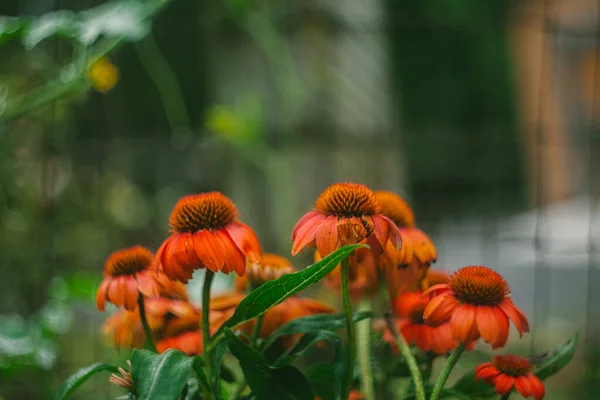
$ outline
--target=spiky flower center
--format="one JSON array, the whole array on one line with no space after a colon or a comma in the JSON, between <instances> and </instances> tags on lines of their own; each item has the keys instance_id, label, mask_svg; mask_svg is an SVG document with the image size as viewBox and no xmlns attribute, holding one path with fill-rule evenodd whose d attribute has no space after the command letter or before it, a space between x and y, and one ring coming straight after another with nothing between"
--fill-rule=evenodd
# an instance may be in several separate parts
<instances>
[{"instance_id":1,"label":"spiky flower center","mask_svg":"<svg viewBox=\"0 0 600 400\"><path fill-rule=\"evenodd\" d=\"M133 247L117 251L110 255L105 264L105 276L135 275L135 273L142 271L148 268L152 262L154 256L151 251L141 246L135 246Z\"/></svg>"},{"instance_id":2,"label":"spiky flower center","mask_svg":"<svg viewBox=\"0 0 600 400\"><path fill-rule=\"evenodd\" d=\"M526 376L530 372L532 368L531 363L527 359L513 355L498 355L493 358L492 363L498 370L507 375L515 377Z\"/></svg>"},{"instance_id":3,"label":"spiky flower center","mask_svg":"<svg viewBox=\"0 0 600 400\"><path fill-rule=\"evenodd\" d=\"M390 219L399 227L415 227L415 221L414 214L407 202L395 193L386 191L375 191L375 196L380 205L382 214Z\"/></svg>"},{"instance_id":4,"label":"spiky flower center","mask_svg":"<svg viewBox=\"0 0 600 400\"><path fill-rule=\"evenodd\" d=\"M218 192L211 192L199 194L189 195L182 198L178 201L173 210L170 217L169 222L171 229L177 232L194 232L205 229L212 230L218 230L223 228L234 221L238 216L238 211L236 206L229 198Z\"/></svg>"},{"instance_id":5,"label":"spiky flower center","mask_svg":"<svg viewBox=\"0 0 600 400\"><path fill-rule=\"evenodd\" d=\"M408 317L413 324L424 324L423 314L427 304L422 302L418 302L410 311Z\"/></svg>"},{"instance_id":6,"label":"spiky flower center","mask_svg":"<svg viewBox=\"0 0 600 400\"><path fill-rule=\"evenodd\" d=\"M460 302L475 305L498 305L510 292L509 286L502 276L495 271L485 266L467 266L455 272L450 278L449 285L450 289L454 292L455 296Z\"/></svg>"},{"instance_id":7,"label":"spiky flower center","mask_svg":"<svg viewBox=\"0 0 600 400\"><path fill-rule=\"evenodd\" d=\"M367 215L373 215L379 213L380 209L379 205L372 190L365 186L360 184L348 183L338 183L332 185L323 191L317 200L315 205L315 209L324 213L338 216L339 217L359 217Z\"/></svg>"}]
</instances>

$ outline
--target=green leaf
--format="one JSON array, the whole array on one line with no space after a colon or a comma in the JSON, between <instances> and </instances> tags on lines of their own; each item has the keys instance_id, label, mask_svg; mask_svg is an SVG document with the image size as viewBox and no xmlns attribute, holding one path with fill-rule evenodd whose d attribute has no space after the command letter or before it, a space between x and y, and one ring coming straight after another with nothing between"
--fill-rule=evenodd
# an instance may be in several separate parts
<instances>
[{"instance_id":1,"label":"green leaf","mask_svg":"<svg viewBox=\"0 0 600 400\"><path fill-rule=\"evenodd\" d=\"M213 390L219 396L220 392L219 381L220 383L221 366L224 356L227 350L227 341L220 341L213 350L212 358L213 366L212 365L214 375Z\"/></svg>"},{"instance_id":2,"label":"green leaf","mask_svg":"<svg viewBox=\"0 0 600 400\"><path fill-rule=\"evenodd\" d=\"M312 367L307 376L310 383L316 396L320 397L324 400L335 400L339 399L340 393L339 389L336 390L336 386L330 383L333 382L337 379L330 364L326 363L319 363Z\"/></svg>"},{"instance_id":3,"label":"green leaf","mask_svg":"<svg viewBox=\"0 0 600 400\"><path fill-rule=\"evenodd\" d=\"M88 45L93 43L101 36L117 38L121 38L131 41L137 41L142 39L150 32L151 28L150 21L148 20L149 10L148 6L139 1L130 1L108 2L91 9L81 12L81 19L79 31L79 40L83 43Z\"/></svg>"},{"instance_id":4,"label":"green leaf","mask_svg":"<svg viewBox=\"0 0 600 400\"><path fill-rule=\"evenodd\" d=\"M296 368L289 366L277 369L271 367L260 353L239 339L230 329L225 329L225 335L230 351L238 360L250 387L258 400L313 400L314 397L309 382Z\"/></svg>"},{"instance_id":5,"label":"green leaf","mask_svg":"<svg viewBox=\"0 0 600 400\"><path fill-rule=\"evenodd\" d=\"M62 10L58 11L50 12L32 20L32 22L28 29L24 32L23 43L26 48L30 49L36 46L37 44L46 39L53 36L70 37L75 37L77 33L77 19L74 12Z\"/></svg>"},{"instance_id":6,"label":"green leaf","mask_svg":"<svg viewBox=\"0 0 600 400\"><path fill-rule=\"evenodd\" d=\"M0 44L13 37L18 37L23 34L24 31L28 29L28 28L31 23L31 18L25 17L12 17L0 16Z\"/></svg>"},{"instance_id":7,"label":"green leaf","mask_svg":"<svg viewBox=\"0 0 600 400\"><path fill-rule=\"evenodd\" d=\"M557 347L549 357L534 368L533 372L540 380L544 380L558 372L570 362L575 352L578 340L579 334L575 333L567 342Z\"/></svg>"},{"instance_id":8,"label":"green leaf","mask_svg":"<svg viewBox=\"0 0 600 400\"><path fill-rule=\"evenodd\" d=\"M203 369L204 359L200 356L195 356L194 358L193 356L193 361L192 368L198 378L202 383L206 389L207 388L210 387L208 380L205 374Z\"/></svg>"},{"instance_id":9,"label":"green leaf","mask_svg":"<svg viewBox=\"0 0 600 400\"><path fill-rule=\"evenodd\" d=\"M264 350L270 346L280 337L285 335L309 333L310 332L327 330L332 331L344 328L345 326L345 314L316 314L295 319L287 323L279 328L274 332L270 336L261 347ZM358 322L367 318L372 318L374 314L368 311L363 312L357 312L353 314L353 321Z\"/></svg>"},{"instance_id":10,"label":"green leaf","mask_svg":"<svg viewBox=\"0 0 600 400\"><path fill-rule=\"evenodd\" d=\"M232 328L243 323L251 320L264 313L270 308L280 303L294 294L317 282L330 272L345 258L358 248L366 246L364 245L350 245L341 248L332 253L318 262L301 271L295 273L282 275L279 279L266 282L243 299L237 307L232 317L221 326L215 335L216 338L222 333L225 328Z\"/></svg>"},{"instance_id":11,"label":"green leaf","mask_svg":"<svg viewBox=\"0 0 600 400\"><path fill-rule=\"evenodd\" d=\"M64 400L91 376L99 372L106 371L117 373L118 371L117 367L113 365L105 363L96 363L86 367L82 368L77 371L67 379L58 392L56 396L56 400Z\"/></svg>"},{"instance_id":12,"label":"green leaf","mask_svg":"<svg viewBox=\"0 0 600 400\"><path fill-rule=\"evenodd\" d=\"M182 391L188 379L192 369L193 359L178 350L170 349L161 354L157 354L150 351L144 350L134 349L131 357L132 371L132 377L135 384L140 400L148 399L153 400L174 400L178 398Z\"/></svg>"}]
</instances>

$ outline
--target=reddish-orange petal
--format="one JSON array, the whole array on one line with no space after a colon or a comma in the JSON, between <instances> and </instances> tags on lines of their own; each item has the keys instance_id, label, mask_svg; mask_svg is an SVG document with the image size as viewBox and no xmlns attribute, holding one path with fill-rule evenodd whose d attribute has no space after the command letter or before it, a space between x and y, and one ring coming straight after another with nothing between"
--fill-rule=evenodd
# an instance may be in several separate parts
<instances>
[{"instance_id":1,"label":"reddish-orange petal","mask_svg":"<svg viewBox=\"0 0 600 400\"><path fill-rule=\"evenodd\" d=\"M185 283L191 278L194 270L201 267L199 259L197 264L181 264L177 257L177 253L180 252L180 248L186 249L190 242L193 243L191 234L187 233L183 233L181 234L174 234L164 242L164 250L161 256L160 261L163 267L165 274L171 279L175 279Z\"/></svg>"},{"instance_id":2,"label":"reddish-orange petal","mask_svg":"<svg viewBox=\"0 0 600 400\"><path fill-rule=\"evenodd\" d=\"M113 278L108 286L107 292L108 294L108 300L112 302L116 306L123 306L125 302L125 293L127 289L127 285L122 276Z\"/></svg>"},{"instance_id":3,"label":"reddish-orange petal","mask_svg":"<svg viewBox=\"0 0 600 400\"><path fill-rule=\"evenodd\" d=\"M125 302L124 307L129 310L134 310L137 306L139 296L139 292L135 278L132 276L126 276L125 279L126 290L125 291Z\"/></svg>"},{"instance_id":4,"label":"reddish-orange petal","mask_svg":"<svg viewBox=\"0 0 600 400\"><path fill-rule=\"evenodd\" d=\"M137 286L138 290L145 296L151 298L160 296L160 287L158 283L152 276L152 271L146 270L136 274ZM160 271L159 274L163 274Z\"/></svg>"},{"instance_id":5,"label":"reddish-orange petal","mask_svg":"<svg viewBox=\"0 0 600 400\"><path fill-rule=\"evenodd\" d=\"M485 381L489 381L497 376L501 373L498 369L491 365L491 363L485 363L486 367L476 372L476 380L482 379Z\"/></svg>"},{"instance_id":6,"label":"reddish-orange petal","mask_svg":"<svg viewBox=\"0 0 600 400\"><path fill-rule=\"evenodd\" d=\"M524 332L529 332L529 326L527 318L524 314L520 309L516 307L510 298L506 298L500 302L499 306L513 323L517 329L521 337Z\"/></svg>"},{"instance_id":7,"label":"reddish-orange petal","mask_svg":"<svg viewBox=\"0 0 600 400\"><path fill-rule=\"evenodd\" d=\"M296 255L305 247L315 240L315 236L319 228L321 223L327 216L315 211L312 211L306 215L311 214L311 218L301 218L302 225L300 227L300 221L294 230L293 240L292 255Z\"/></svg>"},{"instance_id":8,"label":"reddish-orange petal","mask_svg":"<svg viewBox=\"0 0 600 400\"><path fill-rule=\"evenodd\" d=\"M105 311L105 305L107 290L108 286L110 282L109 278L105 278L101 283L98 289L97 288L96 299L96 304L99 311Z\"/></svg>"},{"instance_id":9,"label":"reddish-orange petal","mask_svg":"<svg viewBox=\"0 0 600 400\"><path fill-rule=\"evenodd\" d=\"M495 387L496 393L500 395L504 395L512 390L514 384L515 378L504 374L500 374L493 380Z\"/></svg>"},{"instance_id":10,"label":"reddish-orange petal","mask_svg":"<svg viewBox=\"0 0 600 400\"><path fill-rule=\"evenodd\" d=\"M514 384L515 388L522 396L526 398L531 396L532 394L532 389L531 385L527 376L520 376L515 379L515 380Z\"/></svg>"},{"instance_id":11,"label":"reddish-orange petal","mask_svg":"<svg viewBox=\"0 0 600 400\"><path fill-rule=\"evenodd\" d=\"M301 228L305 225L307 221L311 219L317 215L324 215L316 211L310 211L302 216L293 229L291 237L292 241L295 241L299 230Z\"/></svg>"},{"instance_id":12,"label":"reddish-orange petal","mask_svg":"<svg viewBox=\"0 0 600 400\"><path fill-rule=\"evenodd\" d=\"M476 316L477 328L483 339L488 343L495 344L497 340L499 333L499 328L497 320L498 317L494 311L493 307L481 305L476 307Z\"/></svg>"},{"instance_id":13,"label":"reddish-orange petal","mask_svg":"<svg viewBox=\"0 0 600 400\"><path fill-rule=\"evenodd\" d=\"M214 272L219 272L223 267L224 255L227 250L223 248L223 244L214 238L212 232L206 230L194 232L193 236L196 253L203 266Z\"/></svg>"},{"instance_id":14,"label":"reddish-orange petal","mask_svg":"<svg viewBox=\"0 0 600 400\"><path fill-rule=\"evenodd\" d=\"M429 302L424 311L423 316L424 321L429 325L437 326L446 321L451 318L456 309L459 305L459 302L449 293L447 292L435 297Z\"/></svg>"},{"instance_id":15,"label":"reddish-orange petal","mask_svg":"<svg viewBox=\"0 0 600 400\"><path fill-rule=\"evenodd\" d=\"M528 376L530 385L532 390L531 391L534 398L534 400L542 400L545 395L545 388L543 384L539 378L530 373Z\"/></svg>"},{"instance_id":16,"label":"reddish-orange petal","mask_svg":"<svg viewBox=\"0 0 600 400\"><path fill-rule=\"evenodd\" d=\"M385 249L390 236L390 226L391 226L384 216L374 215L372 218L374 226L374 234L380 245L382 249Z\"/></svg>"},{"instance_id":17,"label":"reddish-orange petal","mask_svg":"<svg viewBox=\"0 0 600 400\"><path fill-rule=\"evenodd\" d=\"M240 250L244 256L252 262L259 262L261 258L261 248L257 237L254 231L247 225L241 222L235 222L227 225L225 229L235 244Z\"/></svg>"},{"instance_id":18,"label":"reddish-orange petal","mask_svg":"<svg viewBox=\"0 0 600 400\"><path fill-rule=\"evenodd\" d=\"M469 304L461 304L455 310L450 320L452 337L464 343L469 343L479 338L479 334L476 323L476 307Z\"/></svg>"},{"instance_id":19,"label":"reddish-orange petal","mask_svg":"<svg viewBox=\"0 0 600 400\"><path fill-rule=\"evenodd\" d=\"M440 294L446 292L450 290L448 286L448 284L437 284L430 287L422 293L422 297L424 297L432 293L437 292L439 292L436 294Z\"/></svg>"},{"instance_id":20,"label":"reddish-orange petal","mask_svg":"<svg viewBox=\"0 0 600 400\"><path fill-rule=\"evenodd\" d=\"M317 250L322 257L327 256L337 248L338 235L337 228L337 217L333 216L328 216L321 222L320 227L317 232L315 237L316 241Z\"/></svg>"},{"instance_id":21,"label":"reddish-orange petal","mask_svg":"<svg viewBox=\"0 0 600 400\"><path fill-rule=\"evenodd\" d=\"M496 321L498 325L498 334L495 342L491 344L493 349L501 348L505 346L507 342L510 330L509 329L509 322L508 318L501 309L497 307L492 308L496 315Z\"/></svg>"},{"instance_id":22,"label":"reddish-orange petal","mask_svg":"<svg viewBox=\"0 0 600 400\"><path fill-rule=\"evenodd\" d=\"M217 231L213 232L216 238L222 241L224 248L229 249L229 250L225 252L224 267L230 271L234 271L240 276L244 274L246 267L246 263L244 255L241 251L235 244L231 238L226 231Z\"/></svg>"}]
</instances>

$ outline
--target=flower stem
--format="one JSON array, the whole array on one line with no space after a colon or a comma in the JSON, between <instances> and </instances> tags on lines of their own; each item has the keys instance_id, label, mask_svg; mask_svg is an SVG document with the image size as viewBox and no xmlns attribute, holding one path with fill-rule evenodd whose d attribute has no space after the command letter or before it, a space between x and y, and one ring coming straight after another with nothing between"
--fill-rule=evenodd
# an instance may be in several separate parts
<instances>
[{"instance_id":1,"label":"flower stem","mask_svg":"<svg viewBox=\"0 0 600 400\"><path fill-rule=\"evenodd\" d=\"M452 370L463 353L465 349L464 343L460 343L454 350L449 357L446 362L438 378L436 383L430 400L437 400L441 394L443 388Z\"/></svg>"},{"instance_id":2,"label":"flower stem","mask_svg":"<svg viewBox=\"0 0 600 400\"><path fill-rule=\"evenodd\" d=\"M212 386L212 354L210 346L211 339L210 334L209 314L210 298L210 291L212 282L214 275L213 271L206 269L203 286L202 297L202 329L204 356L206 364L208 384Z\"/></svg>"},{"instance_id":3,"label":"flower stem","mask_svg":"<svg viewBox=\"0 0 600 400\"><path fill-rule=\"evenodd\" d=\"M152 336L152 332L149 326L146 318L144 302L144 296L140 293L138 297L138 305L140 317L146 338L145 344L145 348L152 351L156 353L157 352L155 344Z\"/></svg>"},{"instance_id":4,"label":"flower stem","mask_svg":"<svg viewBox=\"0 0 600 400\"><path fill-rule=\"evenodd\" d=\"M369 319L357 323L357 342L361 375L361 390L367 400L374 400L375 396L371 364L371 320ZM371 298L365 297L360 300L358 307L358 312L367 311L372 311Z\"/></svg>"},{"instance_id":5,"label":"flower stem","mask_svg":"<svg viewBox=\"0 0 600 400\"><path fill-rule=\"evenodd\" d=\"M258 350L258 346L257 345L259 338L261 328L264 315L265 314L262 314L257 317L256 322L253 329L252 341L252 345Z\"/></svg>"},{"instance_id":6,"label":"flower stem","mask_svg":"<svg viewBox=\"0 0 600 400\"><path fill-rule=\"evenodd\" d=\"M348 398L352 385L354 372L355 354L356 349L355 340L355 327L352 312L352 308L349 291L349 261L346 257L341 264L341 284L344 309L346 320L347 339L348 361L348 376L343 399Z\"/></svg>"},{"instance_id":7,"label":"flower stem","mask_svg":"<svg viewBox=\"0 0 600 400\"><path fill-rule=\"evenodd\" d=\"M394 318L390 310L390 297L388 289L384 279L380 279L380 294L383 302L384 314L384 318L387 326L391 333L395 343L402 355L409 369L414 386L417 400L426 400L421 373L416 360L408 344L402 334L396 328Z\"/></svg>"}]
</instances>

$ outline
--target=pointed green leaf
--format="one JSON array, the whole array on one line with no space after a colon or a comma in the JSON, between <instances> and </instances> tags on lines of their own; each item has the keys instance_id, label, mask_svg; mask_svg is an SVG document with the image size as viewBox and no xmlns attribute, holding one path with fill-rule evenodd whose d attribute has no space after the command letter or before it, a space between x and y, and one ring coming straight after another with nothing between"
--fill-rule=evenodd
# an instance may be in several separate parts
<instances>
[{"instance_id":1,"label":"pointed green leaf","mask_svg":"<svg viewBox=\"0 0 600 400\"><path fill-rule=\"evenodd\" d=\"M284 335L299 334L325 330L334 331L345 327L345 314L316 314L295 319L287 323L279 328L274 332L270 336L261 347L264 350L270 346L280 337ZM353 321L358 322L367 318L372 318L374 314L368 311L363 312L357 312L353 314Z\"/></svg>"},{"instance_id":2,"label":"pointed green leaf","mask_svg":"<svg viewBox=\"0 0 600 400\"><path fill-rule=\"evenodd\" d=\"M170 349L161 354L157 354L150 351L144 350L134 349L131 357L132 371L132 377L135 384L140 400L174 400L179 397L189 377L192 368L193 358L189 357L183 353L174 349Z\"/></svg>"},{"instance_id":3,"label":"pointed green leaf","mask_svg":"<svg viewBox=\"0 0 600 400\"><path fill-rule=\"evenodd\" d=\"M55 400L60 400L65 399L82 384L91 376L99 372L106 371L110 372L117 373L118 371L117 367L113 365L105 363L96 363L86 367L82 368L77 371L67 379L58 392Z\"/></svg>"},{"instance_id":4,"label":"pointed green leaf","mask_svg":"<svg viewBox=\"0 0 600 400\"><path fill-rule=\"evenodd\" d=\"M230 351L238 360L248 383L253 393L258 400L313 400L313 395L310 385L307 380L296 368L289 366L277 369L270 366L261 354L238 338L230 329L225 329L225 335Z\"/></svg>"},{"instance_id":5,"label":"pointed green leaf","mask_svg":"<svg viewBox=\"0 0 600 400\"><path fill-rule=\"evenodd\" d=\"M576 332L567 342L556 348L552 354L547 359L543 361L533 370L533 374L537 376L540 380L544 380L558 372L570 362L576 349L579 335Z\"/></svg>"},{"instance_id":6,"label":"pointed green leaf","mask_svg":"<svg viewBox=\"0 0 600 400\"><path fill-rule=\"evenodd\" d=\"M294 294L317 282L330 272L345 258L357 249L366 245L350 245L341 248L335 251L320 261L299 272L283 275L279 279L269 281L259 287L244 298L237 307L232 317L221 326L215 335L216 338L222 333L225 328L232 328L243 323L251 320L264 313L270 308L280 303Z\"/></svg>"}]
</instances>

